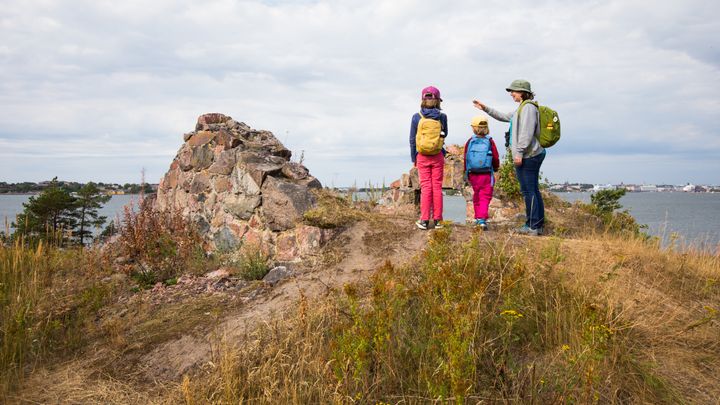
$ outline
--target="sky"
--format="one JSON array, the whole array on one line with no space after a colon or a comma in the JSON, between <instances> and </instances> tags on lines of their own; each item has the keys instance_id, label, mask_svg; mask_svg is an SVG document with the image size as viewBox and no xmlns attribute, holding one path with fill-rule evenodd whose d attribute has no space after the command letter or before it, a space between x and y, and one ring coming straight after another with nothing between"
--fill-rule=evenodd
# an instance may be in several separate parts
<instances>
[{"instance_id":1,"label":"sky","mask_svg":"<svg viewBox=\"0 0 720 405\"><path fill-rule=\"evenodd\" d=\"M463 144L471 134L470 121L479 112L471 103L474 98L507 113L517 108L505 89L514 78L530 80L538 101L558 111L562 125L562 140L549 150L540 172L552 182L668 184L720 184L720 21L720 2L702 0L514 1L367 1L95 0L0 0L0 182L59 180L138 183L144 170L146 182L158 183L182 144L184 133L192 131L199 114L221 112L254 128L272 131L325 186L387 185L411 167L408 141L411 116L419 109L421 88L431 85L440 88L449 128L447 142ZM501 142L508 124L490 120L491 135Z\"/></svg>"}]
</instances>

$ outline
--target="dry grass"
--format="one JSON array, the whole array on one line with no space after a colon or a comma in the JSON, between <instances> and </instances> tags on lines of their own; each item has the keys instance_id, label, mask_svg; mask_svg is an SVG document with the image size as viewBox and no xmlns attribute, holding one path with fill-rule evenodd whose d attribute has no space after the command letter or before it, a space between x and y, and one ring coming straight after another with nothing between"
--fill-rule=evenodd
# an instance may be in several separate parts
<instances>
[{"instance_id":1,"label":"dry grass","mask_svg":"<svg viewBox=\"0 0 720 405\"><path fill-rule=\"evenodd\" d=\"M52 362L35 370L22 392L6 399L51 403L406 403L475 402L560 403L712 403L720 397L720 318L720 257L700 252L666 250L634 231L631 223L603 221L585 207L550 201L553 237L536 238L446 229L427 234L429 242L422 254L402 265L384 264L368 282L348 286L337 295L318 301L299 300L296 309L248 331L241 339L215 341L211 363L173 383L158 385L138 370L139 359L151 352L161 355L165 343L200 330L211 330L233 304L211 296L191 297L158 305L147 291L117 303L107 302L113 293L85 293L89 284L76 280L78 287L46 290L47 282L22 281L29 303L51 290L51 304L70 296L87 297L74 306L75 319L94 319L98 322L79 322L67 342L92 343L92 353L72 351L81 357L72 363ZM339 228L356 221L369 230L364 239L341 233L316 260L317 270L334 265L355 248L383 255L404 245L413 234L402 223L412 223L413 216L379 214L329 194L320 196L319 209L306 222ZM65 269L50 274L70 274L68 265L78 257L27 252L26 263L34 256L54 265L31 264L36 269ZM31 363L50 358L46 352L32 352Z\"/></svg>"},{"instance_id":2,"label":"dry grass","mask_svg":"<svg viewBox=\"0 0 720 405\"><path fill-rule=\"evenodd\" d=\"M558 238L527 238L497 242L475 239L460 247L443 231L434 232L430 246L419 260L399 268L386 263L368 285L350 286L338 300L309 305L301 301L297 315L271 323L246 337L249 343L236 347L225 344L212 368L184 380L174 399L192 403L316 403L349 402L376 403L477 402L677 403L686 401L706 403L719 394L717 377L709 371L718 366L717 319L692 308L676 313L678 305L668 307L668 299L685 301L706 300L705 305L717 305L717 291L706 286L717 274L717 258L684 256L660 251L643 239L633 241L602 235L592 240L565 240ZM646 278L664 270L668 272L654 281ZM647 301L674 291L675 296Z\"/></svg>"},{"instance_id":3,"label":"dry grass","mask_svg":"<svg viewBox=\"0 0 720 405\"><path fill-rule=\"evenodd\" d=\"M112 280L102 280L108 273L107 267L96 250L79 248L63 249L41 243L30 247L21 240L16 240L12 246L0 246L0 399L12 392L28 372L44 361L73 353L87 343L86 330L94 317L115 293L116 285Z\"/></svg>"},{"instance_id":4,"label":"dry grass","mask_svg":"<svg viewBox=\"0 0 720 405\"><path fill-rule=\"evenodd\" d=\"M7 398L8 404L106 404L110 405L143 404L171 404L163 387L156 388L155 392L149 392L145 389L138 390L138 386L100 374L94 366L86 361L72 361L67 363L59 364L53 370L39 369L26 384L33 386L33 390L26 390L19 394L13 394Z\"/></svg>"},{"instance_id":5,"label":"dry grass","mask_svg":"<svg viewBox=\"0 0 720 405\"><path fill-rule=\"evenodd\" d=\"M110 303L98 310L93 317L94 322L87 322L77 328L77 332L83 335L82 346L71 352L77 359L65 364L62 357L40 359L28 381L24 381L20 391L9 391L8 401L12 400L24 403L132 403L173 403L160 393L166 388L150 377L157 371L149 370L143 363L143 358L163 345L191 333L201 335L217 326L219 320L227 310L237 304L218 295L189 296L168 302L150 302L150 291L126 297L120 302ZM156 356L178 356L175 352L157 352Z\"/></svg>"},{"instance_id":6,"label":"dry grass","mask_svg":"<svg viewBox=\"0 0 720 405\"><path fill-rule=\"evenodd\" d=\"M305 212L303 216L305 222L310 225L322 228L340 228L349 226L365 217L368 210L357 208L361 205L353 204L351 197L344 197L330 190L321 189L313 191L318 201L316 207Z\"/></svg>"},{"instance_id":7,"label":"dry grass","mask_svg":"<svg viewBox=\"0 0 720 405\"><path fill-rule=\"evenodd\" d=\"M332 361L327 360L331 351L326 344L339 315L336 308L325 302L309 303L303 299L297 308L296 312L286 319L279 319L255 329L239 340L240 344L222 339L218 341L218 349L211 364L193 376L186 376L171 399L177 403L195 404L214 403L230 404L243 403L340 403L342 398L332 383Z\"/></svg>"},{"instance_id":8,"label":"dry grass","mask_svg":"<svg viewBox=\"0 0 720 405\"><path fill-rule=\"evenodd\" d=\"M60 248L42 243L31 246L18 239L12 246L0 245L0 401L16 393L27 374L46 372L48 367L72 356L83 357L93 349L108 354L103 366L95 370L102 373L103 367L114 373L132 364L133 359L162 342L178 336L195 327L200 327L217 321L218 314L228 305L219 303L217 297L193 297L163 306L151 305L130 290L134 281L112 271L111 263L119 255L137 252L129 258L133 265L156 263L142 259L147 257L167 265L169 255L177 266L172 269L174 275L195 264L195 256L182 252L193 252L191 233L181 224L173 228L173 221L167 226L158 225L162 219L142 210L138 214L129 210L126 219L130 218L115 245L102 248ZM175 246L176 251L166 254L156 249L163 244L153 243L153 236L160 237L173 231L173 242L164 246ZM153 231L151 224L159 226L159 230ZM111 364L120 358L122 365Z\"/></svg>"},{"instance_id":9,"label":"dry grass","mask_svg":"<svg viewBox=\"0 0 720 405\"><path fill-rule=\"evenodd\" d=\"M614 306L621 308L624 316L633 326L632 331L642 362L652 365L655 373L669 383L688 400L695 403L710 403L720 397L720 378L713 370L720 368L720 286L716 283L720 276L720 256L696 252L678 252L671 249L659 249L656 245L641 239L618 238L606 235L596 235L588 240L564 241L564 251L572 265L565 265L561 268L568 273L568 282L597 286L600 296L604 297Z\"/></svg>"}]
</instances>

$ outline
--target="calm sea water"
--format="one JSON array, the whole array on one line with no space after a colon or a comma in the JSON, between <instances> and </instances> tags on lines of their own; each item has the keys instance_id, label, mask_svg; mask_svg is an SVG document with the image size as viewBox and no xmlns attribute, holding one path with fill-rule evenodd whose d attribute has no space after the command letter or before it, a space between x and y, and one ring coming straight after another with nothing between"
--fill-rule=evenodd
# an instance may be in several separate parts
<instances>
[{"instance_id":1,"label":"calm sea water","mask_svg":"<svg viewBox=\"0 0 720 405\"><path fill-rule=\"evenodd\" d=\"M6 231L17 215L23 212L23 203L27 202L31 195L0 195L0 230ZM122 214L124 206L133 201L136 206L139 199L139 195L114 195L99 211L100 215L107 216L107 223Z\"/></svg>"},{"instance_id":2,"label":"calm sea water","mask_svg":"<svg viewBox=\"0 0 720 405\"><path fill-rule=\"evenodd\" d=\"M647 233L667 240L673 233L677 233L684 241L712 248L720 244L720 194L716 193L653 192L627 193L619 202L635 218L637 222L648 226ZM560 197L568 202L579 201L590 203L590 191L580 193L555 193Z\"/></svg>"},{"instance_id":3,"label":"calm sea water","mask_svg":"<svg viewBox=\"0 0 720 405\"><path fill-rule=\"evenodd\" d=\"M672 233L676 233L688 242L699 243L712 248L720 244L720 194L713 193L647 192L645 193L627 193L620 201L624 209L628 210L638 222L648 226L647 233L667 239ZM23 209L22 204L28 200L29 195L0 195L0 224L4 230ZM457 223L465 223L465 204L462 196L444 196L444 218ZM139 195L116 195L100 211L101 215L108 216L108 221L122 214L123 207L132 201L137 203ZM568 202L579 201L589 203L591 192L581 193L556 193L560 197Z\"/></svg>"}]
</instances>

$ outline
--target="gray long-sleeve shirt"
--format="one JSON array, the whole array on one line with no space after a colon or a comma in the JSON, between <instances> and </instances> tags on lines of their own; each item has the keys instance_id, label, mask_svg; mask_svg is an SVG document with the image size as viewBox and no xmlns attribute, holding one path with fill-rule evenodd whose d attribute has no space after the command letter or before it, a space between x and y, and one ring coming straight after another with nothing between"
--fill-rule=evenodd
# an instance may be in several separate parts
<instances>
[{"instance_id":1,"label":"gray long-sleeve shirt","mask_svg":"<svg viewBox=\"0 0 720 405\"><path fill-rule=\"evenodd\" d=\"M489 115L497 120L505 122L512 122L511 145L511 149L513 157L518 157L527 158L535 156L543 152L544 148L540 144L536 136L539 131L539 113L537 107L531 103L525 103L522 110L519 122L517 117L519 108L513 112L509 113L502 113L488 106L487 105L485 110Z\"/></svg>"}]
</instances>

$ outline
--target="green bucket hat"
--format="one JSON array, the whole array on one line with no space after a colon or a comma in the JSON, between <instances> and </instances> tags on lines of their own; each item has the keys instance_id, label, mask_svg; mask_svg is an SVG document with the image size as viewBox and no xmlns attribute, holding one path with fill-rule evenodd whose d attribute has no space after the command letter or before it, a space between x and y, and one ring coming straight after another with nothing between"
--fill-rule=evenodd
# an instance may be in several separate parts
<instances>
[{"instance_id":1,"label":"green bucket hat","mask_svg":"<svg viewBox=\"0 0 720 405\"><path fill-rule=\"evenodd\" d=\"M532 94L531 86L529 82L525 80L519 79L517 80L512 81L512 82L506 89L506 91L510 92L511 91L523 91Z\"/></svg>"}]
</instances>

